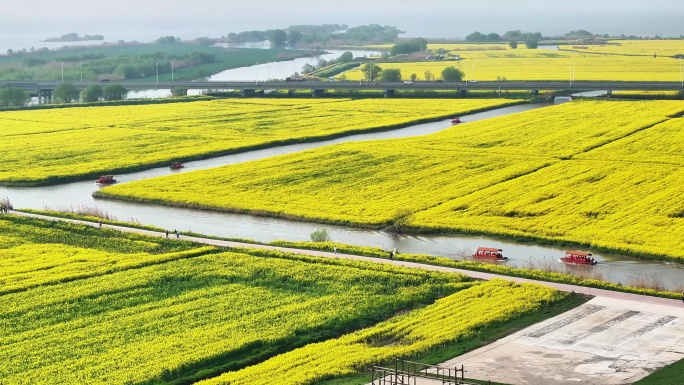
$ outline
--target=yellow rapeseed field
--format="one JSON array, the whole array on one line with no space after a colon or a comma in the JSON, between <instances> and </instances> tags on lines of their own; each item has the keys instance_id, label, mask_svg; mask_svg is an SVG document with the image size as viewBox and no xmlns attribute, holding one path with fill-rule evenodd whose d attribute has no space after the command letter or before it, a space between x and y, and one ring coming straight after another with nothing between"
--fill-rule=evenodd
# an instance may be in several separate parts
<instances>
[{"instance_id":1,"label":"yellow rapeseed field","mask_svg":"<svg viewBox=\"0 0 684 385\"><path fill-rule=\"evenodd\" d=\"M313 384L325 379L351 374L376 364L414 355L453 341L466 340L491 324L509 323L522 315L540 311L543 307L563 300L569 294L536 285L520 285L500 280L492 280L456 293L422 309L396 317L372 327L335 339L313 344L279 355L259 364L198 383L200 385L241 384L266 385L271 384L292 385Z\"/></svg>"},{"instance_id":2,"label":"yellow rapeseed field","mask_svg":"<svg viewBox=\"0 0 684 385\"><path fill-rule=\"evenodd\" d=\"M605 81L610 80L633 81L681 81L681 73L679 60L665 57L655 59L651 57L639 56L596 55L590 54L583 55L567 52L541 51L531 55L514 53L510 51L483 51L465 52L461 54L462 61L435 61L396 63L377 63L382 69L395 68L400 70L404 79L409 79L412 74L416 74L419 81L425 79L425 71L431 71L433 75L439 78L443 69L450 66L454 66L464 72L466 80L492 81L502 77L508 80L541 80L570 81L571 73L575 81ZM348 80L358 80L363 77L360 68L343 73Z\"/></svg>"},{"instance_id":3,"label":"yellow rapeseed field","mask_svg":"<svg viewBox=\"0 0 684 385\"><path fill-rule=\"evenodd\" d=\"M684 259L684 184L684 169L681 165L659 164L648 161L643 162L586 160L569 160L521 177L460 197L428 210L415 214L413 225L424 228L501 236L530 237L555 241L567 241L593 247L599 247L626 254L664 256Z\"/></svg>"},{"instance_id":4,"label":"yellow rapeseed field","mask_svg":"<svg viewBox=\"0 0 684 385\"><path fill-rule=\"evenodd\" d=\"M684 139L679 118L671 118L684 112L684 102L676 101L582 101L456 126L436 134L404 139L342 144L264 160L109 187L99 191L98 196L299 218L323 222L335 222L374 227L390 224L397 215L410 215L410 225L417 228L492 234L503 236L524 236L591 244L629 253L684 257L679 244L684 237L682 186L679 181L681 162L678 144Z\"/></svg>"},{"instance_id":5,"label":"yellow rapeseed field","mask_svg":"<svg viewBox=\"0 0 684 385\"><path fill-rule=\"evenodd\" d=\"M433 303L437 299L479 284L461 275L364 262L326 259L267 251L225 250L219 252L181 241L154 238L83 226L4 215L0 221L0 321L0 384L56 384L81 385L186 382L240 368L248 363L263 361L275 352L285 352L309 343L334 338L390 318L395 314ZM525 296L507 297L505 306L490 317L478 317L478 327L510 315L503 309L523 310L563 296L536 286L525 290ZM158 258L173 251L194 249L198 255L173 260ZM13 279L19 270L24 287L17 288ZM138 266L130 266L137 256ZM80 256L71 254L78 247Z\"/></svg>"},{"instance_id":6,"label":"yellow rapeseed field","mask_svg":"<svg viewBox=\"0 0 684 385\"><path fill-rule=\"evenodd\" d=\"M0 158L7 167L0 168L0 184L35 184L46 183L167 164L175 160L186 160L257 147L310 140L348 133L385 128L520 102L502 99L490 100L417 100L395 99L391 100L305 99L272 100L254 99L250 100L221 100L184 103L105 107L71 108L29 111L0 112Z\"/></svg>"},{"instance_id":7,"label":"yellow rapeseed field","mask_svg":"<svg viewBox=\"0 0 684 385\"><path fill-rule=\"evenodd\" d=\"M86 278L158 263L187 258L211 252L215 247L203 247L193 244L126 234L104 229L98 229L88 226L77 226L64 223L13 217L0 217L0 296L6 293L25 290L35 287Z\"/></svg>"},{"instance_id":8,"label":"yellow rapeseed field","mask_svg":"<svg viewBox=\"0 0 684 385\"><path fill-rule=\"evenodd\" d=\"M680 54L684 54L684 40L611 40L606 44L594 45L584 44L580 42L571 44L566 44L558 46L562 50L572 50L589 53L606 53L618 55L637 55L652 56L654 55L663 57L667 56L671 57Z\"/></svg>"}]
</instances>

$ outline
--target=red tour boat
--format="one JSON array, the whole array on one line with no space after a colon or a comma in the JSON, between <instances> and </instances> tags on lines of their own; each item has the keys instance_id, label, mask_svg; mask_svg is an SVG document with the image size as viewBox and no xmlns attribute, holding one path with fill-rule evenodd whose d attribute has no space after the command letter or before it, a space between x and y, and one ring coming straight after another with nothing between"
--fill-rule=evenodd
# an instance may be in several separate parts
<instances>
[{"instance_id":1,"label":"red tour boat","mask_svg":"<svg viewBox=\"0 0 684 385\"><path fill-rule=\"evenodd\" d=\"M456 117L451 120L452 125L453 124L457 124L462 123L462 122L459 117Z\"/></svg>"},{"instance_id":2,"label":"red tour boat","mask_svg":"<svg viewBox=\"0 0 684 385\"><path fill-rule=\"evenodd\" d=\"M509 258L502 255L502 249L485 247L479 247L473 255L473 257L480 259L487 259L500 261L504 261Z\"/></svg>"},{"instance_id":3,"label":"red tour boat","mask_svg":"<svg viewBox=\"0 0 684 385\"><path fill-rule=\"evenodd\" d=\"M567 251L565 257L561 258L561 262L572 264L593 265L597 264L597 261L593 259L592 254L590 253L575 251Z\"/></svg>"},{"instance_id":4,"label":"red tour boat","mask_svg":"<svg viewBox=\"0 0 684 385\"><path fill-rule=\"evenodd\" d=\"M184 165L180 162L175 162L170 165L171 170L172 169L180 169L184 167Z\"/></svg>"},{"instance_id":5,"label":"red tour boat","mask_svg":"<svg viewBox=\"0 0 684 385\"><path fill-rule=\"evenodd\" d=\"M116 182L113 175L103 175L98 178L96 182L98 184L112 184Z\"/></svg>"}]
</instances>

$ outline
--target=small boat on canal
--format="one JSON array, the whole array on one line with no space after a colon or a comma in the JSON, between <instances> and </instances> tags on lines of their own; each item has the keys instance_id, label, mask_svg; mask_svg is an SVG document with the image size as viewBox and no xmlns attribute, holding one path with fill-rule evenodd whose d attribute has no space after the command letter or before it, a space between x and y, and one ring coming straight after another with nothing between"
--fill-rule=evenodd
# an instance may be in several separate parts
<instances>
[{"instance_id":1,"label":"small boat on canal","mask_svg":"<svg viewBox=\"0 0 684 385\"><path fill-rule=\"evenodd\" d=\"M591 253L582 252L576 251L567 251L566 256L560 259L560 261L568 264L589 265L594 265L598 262L593 258Z\"/></svg>"},{"instance_id":2,"label":"small boat on canal","mask_svg":"<svg viewBox=\"0 0 684 385\"><path fill-rule=\"evenodd\" d=\"M451 124L453 125L462 123L462 120L461 122L460 117L456 117L451 120Z\"/></svg>"},{"instance_id":3,"label":"small boat on canal","mask_svg":"<svg viewBox=\"0 0 684 385\"><path fill-rule=\"evenodd\" d=\"M180 169L184 167L184 164L180 162L174 162L170 165L170 169Z\"/></svg>"},{"instance_id":4,"label":"small boat on canal","mask_svg":"<svg viewBox=\"0 0 684 385\"><path fill-rule=\"evenodd\" d=\"M509 258L502 255L502 249L486 247L478 247L477 251L473 255L474 258L481 259L493 260L498 261L505 261Z\"/></svg>"},{"instance_id":5,"label":"small boat on canal","mask_svg":"<svg viewBox=\"0 0 684 385\"><path fill-rule=\"evenodd\" d=\"M95 183L98 184L112 184L116 182L113 175L103 175L98 178Z\"/></svg>"}]
</instances>

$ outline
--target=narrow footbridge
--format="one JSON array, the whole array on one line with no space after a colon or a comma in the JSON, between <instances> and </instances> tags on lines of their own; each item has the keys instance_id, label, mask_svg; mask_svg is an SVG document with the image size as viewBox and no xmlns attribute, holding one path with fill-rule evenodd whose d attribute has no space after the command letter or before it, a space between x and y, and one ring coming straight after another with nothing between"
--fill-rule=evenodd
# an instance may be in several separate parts
<instances>
[{"instance_id":1,"label":"narrow footbridge","mask_svg":"<svg viewBox=\"0 0 684 385\"><path fill-rule=\"evenodd\" d=\"M84 89L93 83L103 87L109 84L120 84L128 90L145 90L182 88L189 89L216 90L238 90L247 96L262 90L311 90L313 96L320 96L330 90L382 90L386 96L392 96L395 91L418 90L443 91L453 91L465 94L469 91L483 90L496 91L528 91L535 93L541 90L557 91L562 90L584 91L605 90L609 94L613 91L684 91L684 82L630 81L472 81L453 82L433 81L398 82L340 81L290 81L280 80L258 81L207 81L203 80L191 81L111 81L94 82L71 82L78 89ZM33 95L44 96L51 96L52 91L62 83L58 81L0 81L0 87L8 86L21 88Z\"/></svg>"}]
</instances>

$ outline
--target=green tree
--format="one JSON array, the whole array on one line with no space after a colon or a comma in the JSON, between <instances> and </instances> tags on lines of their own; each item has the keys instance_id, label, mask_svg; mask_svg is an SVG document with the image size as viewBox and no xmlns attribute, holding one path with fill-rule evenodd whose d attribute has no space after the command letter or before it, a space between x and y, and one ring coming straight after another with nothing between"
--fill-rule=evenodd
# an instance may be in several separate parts
<instances>
[{"instance_id":1,"label":"green tree","mask_svg":"<svg viewBox=\"0 0 684 385\"><path fill-rule=\"evenodd\" d=\"M332 241L326 229L321 228L316 230L310 234L311 240L314 242L328 242Z\"/></svg>"},{"instance_id":2,"label":"green tree","mask_svg":"<svg viewBox=\"0 0 684 385\"><path fill-rule=\"evenodd\" d=\"M374 64L368 63L363 66L362 67L361 69L364 75L364 79L371 81L380 77L382 72L382 68Z\"/></svg>"},{"instance_id":3,"label":"green tree","mask_svg":"<svg viewBox=\"0 0 684 385\"><path fill-rule=\"evenodd\" d=\"M278 29L269 32L269 40L272 46L281 47L285 45L287 40L287 34L284 30Z\"/></svg>"},{"instance_id":4,"label":"green tree","mask_svg":"<svg viewBox=\"0 0 684 385\"><path fill-rule=\"evenodd\" d=\"M31 57L24 57L22 61L23 65L27 67L33 67L42 65L48 63L44 60L39 58Z\"/></svg>"},{"instance_id":5,"label":"green tree","mask_svg":"<svg viewBox=\"0 0 684 385\"><path fill-rule=\"evenodd\" d=\"M390 50L389 55L394 56L402 54L409 54L414 52L425 51L427 48L427 41L422 38L417 38L408 42L400 43L394 45Z\"/></svg>"},{"instance_id":6,"label":"green tree","mask_svg":"<svg viewBox=\"0 0 684 385\"><path fill-rule=\"evenodd\" d=\"M105 87L103 91L103 96L104 100L109 101L121 100L126 98L128 92L122 85L116 84L110 84Z\"/></svg>"},{"instance_id":7,"label":"green tree","mask_svg":"<svg viewBox=\"0 0 684 385\"><path fill-rule=\"evenodd\" d=\"M195 39L196 43L201 46L210 46L214 44L214 39L207 37L199 37Z\"/></svg>"},{"instance_id":8,"label":"green tree","mask_svg":"<svg viewBox=\"0 0 684 385\"><path fill-rule=\"evenodd\" d=\"M104 93L102 88L98 85L93 84L89 86L81 92L81 102L95 102L99 100L103 97Z\"/></svg>"},{"instance_id":9,"label":"green tree","mask_svg":"<svg viewBox=\"0 0 684 385\"><path fill-rule=\"evenodd\" d=\"M295 45L300 42L303 36L303 35L300 31L296 30L291 30L287 35L287 42L292 45Z\"/></svg>"},{"instance_id":10,"label":"green tree","mask_svg":"<svg viewBox=\"0 0 684 385\"><path fill-rule=\"evenodd\" d=\"M518 40L522 38L522 33L520 30L516 30L514 31L507 31L503 36L504 39L513 40Z\"/></svg>"},{"instance_id":11,"label":"green tree","mask_svg":"<svg viewBox=\"0 0 684 385\"><path fill-rule=\"evenodd\" d=\"M464 75L463 72L456 68L452 66L448 67L447 67L442 70L441 75L442 80L449 82L458 82L462 80Z\"/></svg>"},{"instance_id":12,"label":"green tree","mask_svg":"<svg viewBox=\"0 0 684 385\"><path fill-rule=\"evenodd\" d=\"M527 39L529 40L525 40L525 44L526 48L530 49L534 49L538 48L538 40L532 39Z\"/></svg>"},{"instance_id":13,"label":"green tree","mask_svg":"<svg viewBox=\"0 0 684 385\"><path fill-rule=\"evenodd\" d=\"M337 60L337 62L342 63L346 63L351 62L354 58L353 53L349 51L345 51Z\"/></svg>"},{"instance_id":14,"label":"green tree","mask_svg":"<svg viewBox=\"0 0 684 385\"><path fill-rule=\"evenodd\" d=\"M180 42L180 38L179 37L169 36L162 36L154 41L158 44L175 44Z\"/></svg>"},{"instance_id":15,"label":"green tree","mask_svg":"<svg viewBox=\"0 0 684 385\"><path fill-rule=\"evenodd\" d=\"M466 37L466 41L471 42L481 42L486 41L486 35L485 35L477 31L470 34Z\"/></svg>"},{"instance_id":16,"label":"green tree","mask_svg":"<svg viewBox=\"0 0 684 385\"><path fill-rule=\"evenodd\" d=\"M79 96L79 92L76 87L69 83L63 83L57 86L53 92L53 98L59 103L70 103L73 101L78 100Z\"/></svg>"},{"instance_id":17,"label":"green tree","mask_svg":"<svg viewBox=\"0 0 684 385\"><path fill-rule=\"evenodd\" d=\"M120 76L124 79L132 79L137 77L135 68L132 65L128 64L119 64L116 68L114 72L115 74Z\"/></svg>"},{"instance_id":18,"label":"green tree","mask_svg":"<svg viewBox=\"0 0 684 385\"><path fill-rule=\"evenodd\" d=\"M430 70L426 70L424 74L424 80L427 81L431 81L435 80L435 78L433 74Z\"/></svg>"},{"instance_id":19,"label":"green tree","mask_svg":"<svg viewBox=\"0 0 684 385\"><path fill-rule=\"evenodd\" d=\"M402 80L401 72L400 69L388 69L390 68L382 70L381 75L381 80L384 82L397 82Z\"/></svg>"},{"instance_id":20,"label":"green tree","mask_svg":"<svg viewBox=\"0 0 684 385\"><path fill-rule=\"evenodd\" d=\"M0 106L5 107L21 107L26 105L32 99L26 92L19 88L13 87L4 87L0 89Z\"/></svg>"},{"instance_id":21,"label":"green tree","mask_svg":"<svg viewBox=\"0 0 684 385\"><path fill-rule=\"evenodd\" d=\"M511 40L509 43L509 47L513 49L516 49L518 46L518 42L515 40Z\"/></svg>"},{"instance_id":22,"label":"green tree","mask_svg":"<svg viewBox=\"0 0 684 385\"><path fill-rule=\"evenodd\" d=\"M495 33L488 33L486 37L486 41L491 42L496 42L501 41L501 36Z\"/></svg>"},{"instance_id":23,"label":"green tree","mask_svg":"<svg viewBox=\"0 0 684 385\"><path fill-rule=\"evenodd\" d=\"M416 81L417 79L417 74L413 73L410 76L410 80L412 81Z\"/></svg>"}]
</instances>

